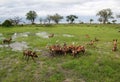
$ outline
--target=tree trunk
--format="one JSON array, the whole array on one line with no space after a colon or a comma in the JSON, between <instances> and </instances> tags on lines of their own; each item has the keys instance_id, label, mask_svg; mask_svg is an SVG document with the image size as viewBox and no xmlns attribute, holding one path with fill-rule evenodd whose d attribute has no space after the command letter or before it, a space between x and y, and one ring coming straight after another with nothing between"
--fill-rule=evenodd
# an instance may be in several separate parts
<instances>
[{"instance_id":1,"label":"tree trunk","mask_svg":"<svg viewBox=\"0 0 120 82\"><path fill-rule=\"evenodd\" d=\"M103 20L103 24L106 24L106 20Z\"/></svg>"}]
</instances>

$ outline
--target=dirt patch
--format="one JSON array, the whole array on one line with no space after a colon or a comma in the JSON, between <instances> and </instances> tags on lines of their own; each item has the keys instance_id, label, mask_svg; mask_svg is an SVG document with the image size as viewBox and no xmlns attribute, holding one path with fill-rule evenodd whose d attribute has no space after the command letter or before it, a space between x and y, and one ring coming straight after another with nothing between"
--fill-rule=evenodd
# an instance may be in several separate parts
<instances>
[{"instance_id":1,"label":"dirt patch","mask_svg":"<svg viewBox=\"0 0 120 82\"><path fill-rule=\"evenodd\" d=\"M13 51L21 51L25 49L30 48L28 47L26 42L14 42L16 43L11 43L10 46L11 47Z\"/></svg>"},{"instance_id":2,"label":"dirt patch","mask_svg":"<svg viewBox=\"0 0 120 82\"><path fill-rule=\"evenodd\" d=\"M7 47L9 47L9 45L5 44L4 45L0 45L0 48Z\"/></svg>"},{"instance_id":3,"label":"dirt patch","mask_svg":"<svg viewBox=\"0 0 120 82\"><path fill-rule=\"evenodd\" d=\"M39 32L34 35L44 38L50 38L48 36L50 35L46 32Z\"/></svg>"},{"instance_id":4,"label":"dirt patch","mask_svg":"<svg viewBox=\"0 0 120 82\"><path fill-rule=\"evenodd\" d=\"M63 34L64 37L74 37L74 35L67 34Z\"/></svg>"},{"instance_id":5,"label":"dirt patch","mask_svg":"<svg viewBox=\"0 0 120 82\"><path fill-rule=\"evenodd\" d=\"M2 33L0 33L0 40L6 39L5 38L5 36L4 38Z\"/></svg>"},{"instance_id":6,"label":"dirt patch","mask_svg":"<svg viewBox=\"0 0 120 82\"><path fill-rule=\"evenodd\" d=\"M0 41L1 40L5 39L5 37L0 37Z\"/></svg>"},{"instance_id":7,"label":"dirt patch","mask_svg":"<svg viewBox=\"0 0 120 82\"><path fill-rule=\"evenodd\" d=\"M1 34L0 32L0 36L3 36L2 32Z\"/></svg>"},{"instance_id":8,"label":"dirt patch","mask_svg":"<svg viewBox=\"0 0 120 82\"><path fill-rule=\"evenodd\" d=\"M27 37L32 33L28 32L23 32L25 33L14 33L12 37L13 40L20 37Z\"/></svg>"},{"instance_id":9,"label":"dirt patch","mask_svg":"<svg viewBox=\"0 0 120 82\"><path fill-rule=\"evenodd\" d=\"M68 78L63 81L64 82L74 82L69 78Z\"/></svg>"},{"instance_id":10,"label":"dirt patch","mask_svg":"<svg viewBox=\"0 0 120 82\"><path fill-rule=\"evenodd\" d=\"M2 45L0 45L0 48L4 46Z\"/></svg>"}]
</instances>

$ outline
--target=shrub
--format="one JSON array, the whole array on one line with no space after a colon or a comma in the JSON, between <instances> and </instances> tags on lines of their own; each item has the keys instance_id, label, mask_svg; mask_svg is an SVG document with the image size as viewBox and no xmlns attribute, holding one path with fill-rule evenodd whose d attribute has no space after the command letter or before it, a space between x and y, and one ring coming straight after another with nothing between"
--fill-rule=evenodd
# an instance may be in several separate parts
<instances>
[{"instance_id":1,"label":"shrub","mask_svg":"<svg viewBox=\"0 0 120 82\"><path fill-rule=\"evenodd\" d=\"M5 20L2 24L2 26L7 27L8 27L12 26L12 22L9 20Z\"/></svg>"}]
</instances>

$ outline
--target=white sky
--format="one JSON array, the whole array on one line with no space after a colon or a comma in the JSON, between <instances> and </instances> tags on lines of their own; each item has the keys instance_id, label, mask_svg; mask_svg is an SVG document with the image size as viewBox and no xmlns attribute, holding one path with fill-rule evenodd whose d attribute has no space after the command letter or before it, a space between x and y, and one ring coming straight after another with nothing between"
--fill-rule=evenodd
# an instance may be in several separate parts
<instances>
[{"instance_id":1,"label":"white sky","mask_svg":"<svg viewBox=\"0 0 120 82\"><path fill-rule=\"evenodd\" d=\"M32 10L36 11L36 12L38 15L38 17L49 15L54 15L52 14L59 13L60 15L64 15L64 16L72 14L80 16L96 16L96 14L99 10L103 9L110 8L115 15L118 14L120 14L120 0L0 0L0 18L6 18L15 17L13 16L25 17L25 16L28 11Z\"/></svg>"}]
</instances>

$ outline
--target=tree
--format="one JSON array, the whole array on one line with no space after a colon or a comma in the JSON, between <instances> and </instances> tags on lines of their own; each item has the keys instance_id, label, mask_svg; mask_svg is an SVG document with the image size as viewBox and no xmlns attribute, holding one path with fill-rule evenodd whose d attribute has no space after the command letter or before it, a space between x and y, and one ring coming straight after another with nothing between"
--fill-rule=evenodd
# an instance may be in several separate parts
<instances>
[{"instance_id":1,"label":"tree","mask_svg":"<svg viewBox=\"0 0 120 82\"><path fill-rule=\"evenodd\" d=\"M89 20L90 22L90 24L95 20L91 19Z\"/></svg>"},{"instance_id":2,"label":"tree","mask_svg":"<svg viewBox=\"0 0 120 82\"><path fill-rule=\"evenodd\" d=\"M39 19L40 23L41 25L43 21L43 19L42 18Z\"/></svg>"},{"instance_id":3,"label":"tree","mask_svg":"<svg viewBox=\"0 0 120 82\"><path fill-rule=\"evenodd\" d=\"M52 21L54 21L57 25L59 23L62 18L63 20L63 16L60 16L60 15L56 13L55 15L51 16Z\"/></svg>"},{"instance_id":4,"label":"tree","mask_svg":"<svg viewBox=\"0 0 120 82\"><path fill-rule=\"evenodd\" d=\"M12 25L12 22L9 20L5 20L2 24L2 26L9 27L13 26Z\"/></svg>"},{"instance_id":5,"label":"tree","mask_svg":"<svg viewBox=\"0 0 120 82\"><path fill-rule=\"evenodd\" d=\"M74 19L78 19L79 18L75 15L70 15L65 17L68 19L66 21L71 23L71 24L76 20Z\"/></svg>"},{"instance_id":6,"label":"tree","mask_svg":"<svg viewBox=\"0 0 120 82\"><path fill-rule=\"evenodd\" d=\"M114 24L118 21L114 19L115 20L112 20L113 25Z\"/></svg>"},{"instance_id":7,"label":"tree","mask_svg":"<svg viewBox=\"0 0 120 82\"><path fill-rule=\"evenodd\" d=\"M102 20L103 24L106 24L108 21L108 19L113 18L112 14L113 14L111 10L112 9L107 8L109 9L104 9L99 11L96 15L97 15L98 17L99 15Z\"/></svg>"},{"instance_id":8,"label":"tree","mask_svg":"<svg viewBox=\"0 0 120 82\"><path fill-rule=\"evenodd\" d=\"M21 18L17 16L18 17L15 17L12 19L9 20L11 21L13 25L17 25L21 22L22 18Z\"/></svg>"},{"instance_id":9,"label":"tree","mask_svg":"<svg viewBox=\"0 0 120 82\"><path fill-rule=\"evenodd\" d=\"M101 24L103 20L102 19L102 18L98 18L98 20Z\"/></svg>"},{"instance_id":10,"label":"tree","mask_svg":"<svg viewBox=\"0 0 120 82\"><path fill-rule=\"evenodd\" d=\"M26 15L26 19L31 21L32 24L34 24L34 22L37 16L37 13L34 11L29 11Z\"/></svg>"},{"instance_id":11,"label":"tree","mask_svg":"<svg viewBox=\"0 0 120 82\"><path fill-rule=\"evenodd\" d=\"M50 24L51 20L52 20L52 16L51 15L47 15L47 18L46 18L49 24Z\"/></svg>"}]
</instances>

